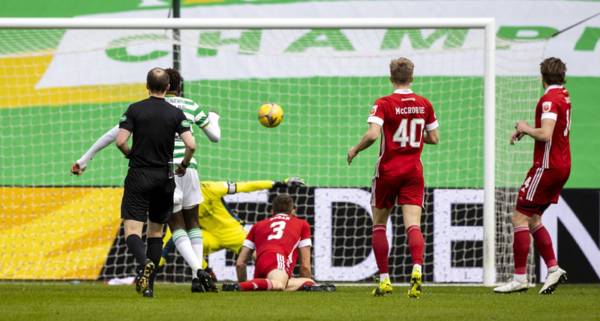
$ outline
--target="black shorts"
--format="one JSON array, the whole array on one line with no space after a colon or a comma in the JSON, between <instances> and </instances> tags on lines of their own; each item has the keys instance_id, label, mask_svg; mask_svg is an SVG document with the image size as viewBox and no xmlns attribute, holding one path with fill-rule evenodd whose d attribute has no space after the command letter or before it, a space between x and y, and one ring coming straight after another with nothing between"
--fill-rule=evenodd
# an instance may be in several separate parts
<instances>
[{"instance_id":1,"label":"black shorts","mask_svg":"<svg viewBox=\"0 0 600 321\"><path fill-rule=\"evenodd\" d=\"M175 188L175 183L173 178L169 178L169 171L165 168L129 168L125 181L124 191L121 208L121 218L124 219L145 222L148 218L151 222L164 224L168 222L173 206L173 196Z\"/></svg>"}]
</instances>

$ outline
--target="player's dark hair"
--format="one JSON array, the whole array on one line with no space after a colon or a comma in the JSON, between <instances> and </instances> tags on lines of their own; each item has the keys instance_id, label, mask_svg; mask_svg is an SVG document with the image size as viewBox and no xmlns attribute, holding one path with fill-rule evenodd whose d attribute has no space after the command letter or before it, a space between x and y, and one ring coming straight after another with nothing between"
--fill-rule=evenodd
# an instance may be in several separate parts
<instances>
[{"instance_id":1,"label":"player's dark hair","mask_svg":"<svg viewBox=\"0 0 600 321\"><path fill-rule=\"evenodd\" d=\"M272 203L272 211L277 214L278 213L291 213L294 208L294 202L292 198L289 194L285 193L284 193L277 195L274 199Z\"/></svg>"},{"instance_id":2,"label":"player's dark hair","mask_svg":"<svg viewBox=\"0 0 600 321\"><path fill-rule=\"evenodd\" d=\"M168 74L170 79L169 86L169 91L176 92L178 96L182 94L181 93L183 88L183 79L180 73L176 69L170 68L165 69L165 70Z\"/></svg>"},{"instance_id":3,"label":"player's dark hair","mask_svg":"<svg viewBox=\"0 0 600 321\"><path fill-rule=\"evenodd\" d=\"M390 81L395 84L401 85L405 85L409 84L413 81L413 77L414 65L412 61L407 58L401 57L402 58L395 59L390 62Z\"/></svg>"},{"instance_id":4,"label":"player's dark hair","mask_svg":"<svg viewBox=\"0 0 600 321\"><path fill-rule=\"evenodd\" d=\"M160 68L153 68L148 72L147 77L147 87L150 92L158 93L162 93L166 91L169 87L170 80L169 75L164 69Z\"/></svg>"},{"instance_id":5,"label":"player's dark hair","mask_svg":"<svg viewBox=\"0 0 600 321\"><path fill-rule=\"evenodd\" d=\"M565 83L565 77L567 69L565 63L558 58L554 57L549 57L551 58L547 58L540 63L540 70L542 77L543 81L548 85L561 85Z\"/></svg>"}]
</instances>

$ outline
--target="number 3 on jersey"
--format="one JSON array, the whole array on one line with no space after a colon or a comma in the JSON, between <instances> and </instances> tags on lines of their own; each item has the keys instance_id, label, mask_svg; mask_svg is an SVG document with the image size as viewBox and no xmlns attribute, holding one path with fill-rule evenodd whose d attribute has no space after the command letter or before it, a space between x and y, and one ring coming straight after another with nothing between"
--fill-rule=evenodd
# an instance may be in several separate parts
<instances>
[{"instance_id":1,"label":"number 3 on jersey","mask_svg":"<svg viewBox=\"0 0 600 321\"><path fill-rule=\"evenodd\" d=\"M420 148L423 129L424 128L425 120L421 118L414 118L410 120L410 124L411 125L407 126L408 120L406 118L401 120L398 128L393 136L393 141L399 143L401 147L406 147L407 143L413 148Z\"/></svg>"},{"instance_id":2,"label":"number 3 on jersey","mask_svg":"<svg viewBox=\"0 0 600 321\"><path fill-rule=\"evenodd\" d=\"M282 221L276 221L278 222L273 222L270 226L271 230L272 228L272 232L267 238L267 240L279 239L283 236L283 232L285 228L286 224L286 222Z\"/></svg>"}]
</instances>

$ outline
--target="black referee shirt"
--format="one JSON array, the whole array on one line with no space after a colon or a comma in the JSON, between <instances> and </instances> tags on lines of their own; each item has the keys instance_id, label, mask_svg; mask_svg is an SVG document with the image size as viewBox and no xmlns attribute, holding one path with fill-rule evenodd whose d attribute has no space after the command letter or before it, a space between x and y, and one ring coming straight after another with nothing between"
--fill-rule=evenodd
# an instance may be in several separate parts
<instances>
[{"instance_id":1,"label":"black referee shirt","mask_svg":"<svg viewBox=\"0 0 600 321\"><path fill-rule=\"evenodd\" d=\"M181 110L166 102L164 98L159 98L151 96L144 100L131 104L123 115L120 120L119 127L128 130L133 133L133 143L129 156L129 167L136 168L152 167L157 168L162 167L166 168L173 158L174 143L175 133L181 134L190 130L191 125Z\"/></svg>"}]
</instances>

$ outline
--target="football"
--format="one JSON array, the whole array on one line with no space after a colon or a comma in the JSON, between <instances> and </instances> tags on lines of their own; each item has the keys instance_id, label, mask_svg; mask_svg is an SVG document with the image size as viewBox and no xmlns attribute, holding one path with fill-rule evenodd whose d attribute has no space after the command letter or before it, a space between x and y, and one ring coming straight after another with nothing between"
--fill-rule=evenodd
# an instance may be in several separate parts
<instances>
[{"instance_id":1,"label":"football","mask_svg":"<svg viewBox=\"0 0 600 321\"><path fill-rule=\"evenodd\" d=\"M258 112L258 118L260 123L264 126L269 128L273 128L278 126L283 120L284 114L282 107L277 104L273 103L266 103L261 105Z\"/></svg>"}]
</instances>

